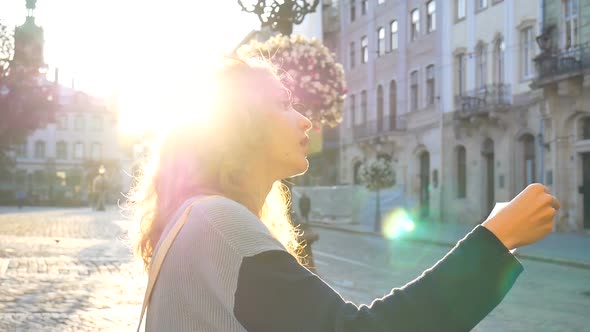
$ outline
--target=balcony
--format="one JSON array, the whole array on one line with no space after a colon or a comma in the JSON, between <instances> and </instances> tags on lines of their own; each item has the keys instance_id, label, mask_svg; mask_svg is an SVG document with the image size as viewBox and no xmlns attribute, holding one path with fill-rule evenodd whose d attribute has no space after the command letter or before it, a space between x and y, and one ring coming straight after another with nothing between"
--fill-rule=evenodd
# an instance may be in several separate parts
<instances>
[{"instance_id":1,"label":"balcony","mask_svg":"<svg viewBox=\"0 0 590 332\"><path fill-rule=\"evenodd\" d=\"M590 69L590 44L586 43L566 50L562 50L552 53L544 52L534 59L538 75L538 76L533 85L535 87L539 87L545 84L571 76L576 75L581 75L583 70Z\"/></svg>"},{"instance_id":2,"label":"balcony","mask_svg":"<svg viewBox=\"0 0 590 332\"><path fill-rule=\"evenodd\" d=\"M352 129L352 135L347 135L348 140L349 142L358 141L380 136L395 134L406 130L407 126L407 116L405 115L389 116L384 117L382 121L372 120L374 121L369 121L363 124L357 124Z\"/></svg>"},{"instance_id":3,"label":"balcony","mask_svg":"<svg viewBox=\"0 0 590 332\"><path fill-rule=\"evenodd\" d=\"M511 105L511 86L507 84L494 84L490 85L486 85L480 88L464 93L463 95L455 96L455 100L456 118L462 119L470 117L474 115L487 115L490 111L497 110L502 110Z\"/></svg>"}]
</instances>

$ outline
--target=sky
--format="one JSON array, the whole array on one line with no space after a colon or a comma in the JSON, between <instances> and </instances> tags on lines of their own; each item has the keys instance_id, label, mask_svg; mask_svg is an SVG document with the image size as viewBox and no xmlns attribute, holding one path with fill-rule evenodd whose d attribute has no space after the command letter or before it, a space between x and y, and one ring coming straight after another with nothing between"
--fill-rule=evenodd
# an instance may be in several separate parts
<instances>
[{"instance_id":1,"label":"sky","mask_svg":"<svg viewBox=\"0 0 590 332\"><path fill-rule=\"evenodd\" d=\"M210 68L211 61L231 51L250 31L259 27L258 18L253 14L243 13L236 0L195 1L189 0L38 0L35 15L37 24L44 28L45 38L45 61L49 67L48 79L53 79L54 68L59 68L59 79L62 84L75 87L96 96L107 98L115 96L121 112L121 120L127 131L141 130L133 125L134 119L142 119L136 125L152 126L158 124L157 113L176 105L170 100L186 101L190 89L206 83L197 82L202 72ZM25 0L0 0L0 19L10 27L24 23L26 13Z\"/></svg>"}]
</instances>

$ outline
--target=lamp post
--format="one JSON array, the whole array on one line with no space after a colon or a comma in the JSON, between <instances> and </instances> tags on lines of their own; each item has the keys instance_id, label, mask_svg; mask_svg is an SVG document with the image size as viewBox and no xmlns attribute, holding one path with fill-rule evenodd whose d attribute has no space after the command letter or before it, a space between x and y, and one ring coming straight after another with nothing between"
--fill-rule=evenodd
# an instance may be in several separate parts
<instances>
[{"instance_id":1,"label":"lamp post","mask_svg":"<svg viewBox=\"0 0 590 332\"><path fill-rule=\"evenodd\" d=\"M255 1L247 0L238 0L238 3L241 7L243 11L256 14L260 21L262 27L270 27L273 31L277 31L282 34L288 36L292 34L293 29L293 25L302 23L307 14L314 13L320 1L316 0L311 1L305 0L292 0L274 1L268 6L266 0L259 0Z\"/></svg>"}]
</instances>

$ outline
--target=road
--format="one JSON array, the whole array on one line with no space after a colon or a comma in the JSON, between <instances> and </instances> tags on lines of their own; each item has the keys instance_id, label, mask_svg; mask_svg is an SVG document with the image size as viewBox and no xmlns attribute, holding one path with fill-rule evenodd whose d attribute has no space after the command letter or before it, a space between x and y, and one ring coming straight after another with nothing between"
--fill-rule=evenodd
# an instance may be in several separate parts
<instances>
[{"instance_id":1,"label":"road","mask_svg":"<svg viewBox=\"0 0 590 332\"><path fill-rule=\"evenodd\" d=\"M445 255L450 248L422 243L403 241L390 241L368 235L360 236L356 234L322 229L317 229L320 233L320 240L313 245L319 274L346 299L358 304L370 304L372 300L390 292L392 288L402 286L415 278ZM560 331L590 331L590 270L562 266L527 260L521 260L525 269L510 292L498 307L472 331Z\"/></svg>"},{"instance_id":2,"label":"road","mask_svg":"<svg viewBox=\"0 0 590 332\"><path fill-rule=\"evenodd\" d=\"M131 256L126 235L130 225L113 207L105 213L81 209L28 208L23 210L1 207L0 212L0 331L133 331L138 316L146 280L138 261ZM319 229L321 237L314 247L319 274L347 299L359 304L366 303L389 292L392 287L400 286L411 280L442 257L449 248L412 242L394 242L371 236ZM590 270L579 269L531 261L523 261L526 270L503 302L474 331L590 331Z\"/></svg>"}]
</instances>

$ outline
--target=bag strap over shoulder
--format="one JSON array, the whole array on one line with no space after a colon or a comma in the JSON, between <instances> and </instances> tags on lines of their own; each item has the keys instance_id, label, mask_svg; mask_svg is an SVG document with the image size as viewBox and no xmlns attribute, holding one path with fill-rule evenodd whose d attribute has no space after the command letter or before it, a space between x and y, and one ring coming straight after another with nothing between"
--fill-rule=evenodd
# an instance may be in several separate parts
<instances>
[{"instance_id":1,"label":"bag strap over shoulder","mask_svg":"<svg viewBox=\"0 0 590 332\"><path fill-rule=\"evenodd\" d=\"M185 223L191 211L193 206L199 203L212 198L218 197L220 196L207 196L198 199L187 207L182 215L173 226L167 235L163 240L159 248L152 258L150 269L149 267L148 282L143 302L140 318L136 332L140 332L142 322L151 297L152 291L160 271L161 266L174 240Z\"/></svg>"}]
</instances>

